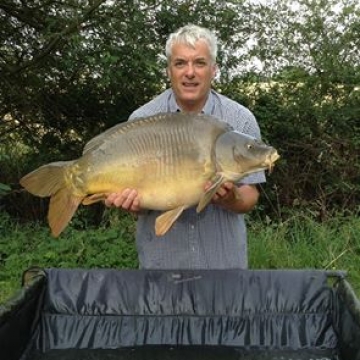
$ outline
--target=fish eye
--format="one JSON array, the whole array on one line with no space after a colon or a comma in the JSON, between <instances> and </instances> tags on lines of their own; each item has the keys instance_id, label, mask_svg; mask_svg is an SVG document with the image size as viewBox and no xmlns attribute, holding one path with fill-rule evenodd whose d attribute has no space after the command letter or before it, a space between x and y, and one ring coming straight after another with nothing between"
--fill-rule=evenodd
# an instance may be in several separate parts
<instances>
[{"instance_id":1,"label":"fish eye","mask_svg":"<svg viewBox=\"0 0 360 360\"><path fill-rule=\"evenodd\" d=\"M247 143L247 149L250 150L253 148L253 144L249 143L248 145Z\"/></svg>"}]
</instances>

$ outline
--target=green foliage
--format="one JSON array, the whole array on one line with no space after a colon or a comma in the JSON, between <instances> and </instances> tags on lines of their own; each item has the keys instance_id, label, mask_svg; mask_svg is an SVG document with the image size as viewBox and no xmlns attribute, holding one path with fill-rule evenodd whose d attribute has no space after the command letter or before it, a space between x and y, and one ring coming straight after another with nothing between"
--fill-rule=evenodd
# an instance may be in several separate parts
<instances>
[{"instance_id":1,"label":"green foliage","mask_svg":"<svg viewBox=\"0 0 360 360\"><path fill-rule=\"evenodd\" d=\"M5 184L0 183L0 197L7 193L11 191L11 187Z\"/></svg>"},{"instance_id":2,"label":"green foliage","mask_svg":"<svg viewBox=\"0 0 360 360\"><path fill-rule=\"evenodd\" d=\"M285 73L279 75L280 81L249 82L237 77L229 86L222 87L222 92L247 105L254 113L260 125L264 140L277 148L281 158L268 178L268 183L264 188L269 191L263 202L267 215L279 217L286 215L287 208L311 209L318 220L324 220L334 212L343 212L358 213L360 197L360 127L358 123L360 104L360 91L354 86L343 86L329 82L316 75L307 75L300 69L287 69ZM301 82L289 81L294 74L301 77ZM279 207L284 208L280 213Z\"/></svg>"},{"instance_id":3,"label":"green foliage","mask_svg":"<svg viewBox=\"0 0 360 360\"><path fill-rule=\"evenodd\" d=\"M77 158L87 140L114 124L126 120L131 112L168 86L164 70L166 63L162 57L167 35L180 26L190 22L213 28L221 40L219 50L219 74L214 85L219 91L250 108L258 119L264 140L276 147L282 156L263 188L261 202L255 213L263 221L286 223L292 219L294 209L305 218L326 223L337 214L357 216L360 210L360 89L360 6L358 0L310 0L260 2L203 0L195 2L182 0L157 2L153 0L107 2L103 0L84 2L77 0L52 1L29 1L6 0L0 3L0 182L0 207L21 221L14 227L25 226L29 239L36 230L22 223L28 220L44 222L48 201L32 197L20 188L18 181L22 175L47 162ZM93 206L79 210L68 231L81 232L85 229L102 226L107 235L108 214L102 208Z\"/></svg>"},{"instance_id":4,"label":"green foliage","mask_svg":"<svg viewBox=\"0 0 360 360\"><path fill-rule=\"evenodd\" d=\"M60 237L56 239L50 236L48 227L39 224L19 225L4 213L0 213L0 302L4 300L19 287L23 271L32 266L70 268L137 268L138 264L134 238L134 218L114 209L104 216L104 222L100 226L78 229L78 219L74 219L71 224ZM291 268L296 269L309 268L348 271L349 278L356 291L360 294L360 276L358 272L358 259L360 252L360 223L359 218L338 215L321 224L315 221L312 217L295 212L285 222L276 222L269 219L263 221L253 214L247 216L248 225L250 269L262 269Z\"/></svg>"},{"instance_id":5,"label":"green foliage","mask_svg":"<svg viewBox=\"0 0 360 360\"><path fill-rule=\"evenodd\" d=\"M153 1L128 2L124 0L113 2L99 0L85 4L81 1L46 1L20 2L9 0L0 5L0 42L4 44L0 48L0 117L6 117L0 135L5 141L9 141L8 134L15 134L38 153L45 153L58 160L56 149L64 158L78 156L85 141L114 124L125 120L134 109L150 99L166 85L164 63L158 56L164 52L166 36L176 27L191 21L211 26L217 21L221 24L231 21L238 22L238 12L227 4L204 0L195 3L164 1L159 4ZM219 25L219 34L230 44L229 37L236 29Z\"/></svg>"},{"instance_id":6,"label":"green foliage","mask_svg":"<svg viewBox=\"0 0 360 360\"><path fill-rule=\"evenodd\" d=\"M333 270L346 270L356 292L360 294L360 275L358 271L358 259L360 252L360 240L358 235L360 230L360 219L352 216L346 217L338 215L320 224L311 217L294 211L291 216L284 222L265 221L249 219L249 251L251 268L273 269L282 268L288 269L293 268L298 269L307 268Z\"/></svg>"},{"instance_id":7,"label":"green foliage","mask_svg":"<svg viewBox=\"0 0 360 360\"><path fill-rule=\"evenodd\" d=\"M75 218L60 238L53 238L47 226L35 223L24 225L20 225L12 220L4 213L0 211L0 300L13 292L15 287L19 287L23 270L33 266L37 266L46 268L51 267L76 268L138 268L137 254L134 243L134 221L131 216L118 213L108 217L112 227L101 225L96 228L91 226L85 230L78 230L78 217Z\"/></svg>"}]
</instances>

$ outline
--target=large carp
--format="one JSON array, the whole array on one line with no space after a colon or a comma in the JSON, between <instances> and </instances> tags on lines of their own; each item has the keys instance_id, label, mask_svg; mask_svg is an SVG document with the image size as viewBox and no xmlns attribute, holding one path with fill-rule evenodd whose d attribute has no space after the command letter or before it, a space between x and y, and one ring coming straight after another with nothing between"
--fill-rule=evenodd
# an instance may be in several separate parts
<instances>
[{"instance_id":1,"label":"large carp","mask_svg":"<svg viewBox=\"0 0 360 360\"><path fill-rule=\"evenodd\" d=\"M91 140L86 144L81 157L76 160L50 163L39 168L23 177L20 181L21 185L32 194L42 197L51 197L49 206L48 219L53 236L58 236L69 222L80 204L88 205L103 200L109 193L122 191L127 188L134 188L139 192L141 208L165 211L156 220L155 229L158 236L165 234L185 209L197 205L198 213L207 205L220 186L226 181L237 182L245 176L254 172L271 168L279 156L274 148L246 135L234 131L230 125L211 116L181 113L164 113L116 125ZM210 180L214 184L205 192L205 184Z\"/></svg>"}]
</instances>

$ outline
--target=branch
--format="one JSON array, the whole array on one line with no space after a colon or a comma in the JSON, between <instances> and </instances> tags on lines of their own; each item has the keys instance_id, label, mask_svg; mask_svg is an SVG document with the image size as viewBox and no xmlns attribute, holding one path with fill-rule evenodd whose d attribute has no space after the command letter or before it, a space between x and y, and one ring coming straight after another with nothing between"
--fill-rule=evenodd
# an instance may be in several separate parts
<instances>
[{"instance_id":1,"label":"branch","mask_svg":"<svg viewBox=\"0 0 360 360\"><path fill-rule=\"evenodd\" d=\"M106 0L97 0L91 7L86 10L80 19L75 20L61 32L56 35L53 39L49 41L49 43L45 45L39 53L30 60L23 64L15 68L9 69L10 74L14 74L22 71L33 66L39 62L53 51L57 46L60 42L62 40L79 29L80 25L86 21L91 15L102 3L106 2Z\"/></svg>"},{"instance_id":2,"label":"branch","mask_svg":"<svg viewBox=\"0 0 360 360\"><path fill-rule=\"evenodd\" d=\"M15 4L4 1L0 2L0 8L8 15L17 19L21 22L27 24L37 30L41 30L44 26L44 24L41 20L41 16L37 16L40 14L34 11L34 9L30 9L25 6L20 7L15 5Z\"/></svg>"}]
</instances>

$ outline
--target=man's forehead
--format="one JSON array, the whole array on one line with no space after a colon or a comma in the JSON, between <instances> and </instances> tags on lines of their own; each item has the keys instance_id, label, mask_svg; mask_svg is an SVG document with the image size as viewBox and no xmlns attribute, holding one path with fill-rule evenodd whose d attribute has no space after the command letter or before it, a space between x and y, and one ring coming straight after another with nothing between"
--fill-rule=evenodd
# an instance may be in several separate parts
<instances>
[{"instance_id":1,"label":"man's forehead","mask_svg":"<svg viewBox=\"0 0 360 360\"><path fill-rule=\"evenodd\" d=\"M193 45L185 43L177 43L173 44L172 49L172 57L175 58L182 58L191 56L192 57L201 58L199 57L205 58L209 58L210 56L210 51L208 46L204 41L200 40L199 40Z\"/></svg>"}]
</instances>

